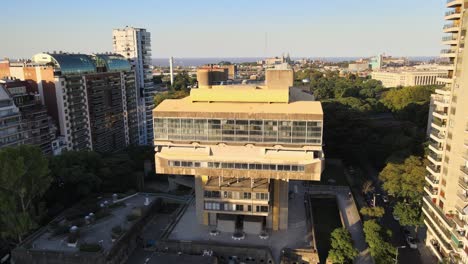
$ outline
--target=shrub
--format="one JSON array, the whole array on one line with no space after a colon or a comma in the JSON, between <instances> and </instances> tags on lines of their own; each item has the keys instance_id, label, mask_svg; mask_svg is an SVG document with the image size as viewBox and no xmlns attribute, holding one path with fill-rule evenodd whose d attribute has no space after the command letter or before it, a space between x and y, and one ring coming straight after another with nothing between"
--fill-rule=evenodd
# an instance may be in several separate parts
<instances>
[{"instance_id":1,"label":"shrub","mask_svg":"<svg viewBox=\"0 0 468 264\"><path fill-rule=\"evenodd\" d=\"M93 243L84 243L79 246L80 251L87 252L97 252L101 250L102 248L99 244Z\"/></svg>"},{"instance_id":2,"label":"shrub","mask_svg":"<svg viewBox=\"0 0 468 264\"><path fill-rule=\"evenodd\" d=\"M113 209L121 207L125 207L126 205L125 203L121 202L116 202L118 203L113 203L107 207Z\"/></svg>"},{"instance_id":3,"label":"shrub","mask_svg":"<svg viewBox=\"0 0 468 264\"><path fill-rule=\"evenodd\" d=\"M128 221L130 222L135 220L139 218L139 216L133 213L126 216L127 220Z\"/></svg>"}]
</instances>

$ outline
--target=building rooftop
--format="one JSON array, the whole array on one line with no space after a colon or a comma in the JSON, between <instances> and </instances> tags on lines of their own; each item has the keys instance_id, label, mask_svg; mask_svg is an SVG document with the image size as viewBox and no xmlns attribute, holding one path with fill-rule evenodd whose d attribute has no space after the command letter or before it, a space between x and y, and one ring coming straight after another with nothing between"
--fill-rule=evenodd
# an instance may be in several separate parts
<instances>
[{"instance_id":1,"label":"building rooftop","mask_svg":"<svg viewBox=\"0 0 468 264\"><path fill-rule=\"evenodd\" d=\"M243 101L239 102L193 102L190 96L182 99L166 99L153 110L156 116L162 117L166 116L175 117L193 117L216 118L216 113L224 113L232 115L238 118L248 118L248 116L263 114L267 115L276 114L280 114L285 119L294 119L294 118L306 120L323 120L323 110L320 102L315 101L313 96L304 92L297 88L289 88L289 103L269 103L247 102ZM234 86L236 96L241 96L245 98L249 97L254 89L250 86L244 87ZM276 91L264 89L261 94L274 94ZM223 88L218 91L226 91L230 88ZM284 93L284 91L279 91L279 93ZM298 115L303 117L302 119Z\"/></svg>"},{"instance_id":2,"label":"building rooftop","mask_svg":"<svg viewBox=\"0 0 468 264\"><path fill-rule=\"evenodd\" d=\"M96 72L96 67L90 55L78 54L60 53L56 54L44 53L40 53L33 56L33 61L37 63L53 63L56 68L60 69L62 74L74 74L91 73Z\"/></svg>"},{"instance_id":3,"label":"building rooftop","mask_svg":"<svg viewBox=\"0 0 468 264\"><path fill-rule=\"evenodd\" d=\"M135 208L140 208L144 207L145 199L148 198L151 205L156 199L155 195L138 193L123 200L124 206L111 209L110 215L101 219L97 219L93 224L87 225L79 228L79 243L93 243L100 244L102 248L105 252L109 251L113 245L111 234L112 234L112 228L116 226L120 226L125 230L127 230L135 223L127 221L127 216L133 212ZM70 252L79 252L79 247L71 247L67 245L67 236L59 235L54 236L53 231L48 228L43 233L36 237L31 242L31 248L38 250ZM112 202L112 198L102 199L101 202L108 201Z\"/></svg>"}]
</instances>

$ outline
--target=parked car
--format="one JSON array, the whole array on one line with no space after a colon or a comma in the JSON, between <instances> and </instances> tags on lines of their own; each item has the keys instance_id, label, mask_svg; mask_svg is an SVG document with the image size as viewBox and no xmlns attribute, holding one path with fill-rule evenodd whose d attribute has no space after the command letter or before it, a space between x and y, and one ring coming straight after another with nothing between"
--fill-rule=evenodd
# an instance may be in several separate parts
<instances>
[{"instance_id":1,"label":"parked car","mask_svg":"<svg viewBox=\"0 0 468 264\"><path fill-rule=\"evenodd\" d=\"M382 199L384 203L388 203L389 201L389 199L387 195L383 195L382 198Z\"/></svg>"},{"instance_id":2,"label":"parked car","mask_svg":"<svg viewBox=\"0 0 468 264\"><path fill-rule=\"evenodd\" d=\"M409 236L407 236L406 241L410 248L413 249L417 249L417 245L416 241L413 237Z\"/></svg>"}]
</instances>

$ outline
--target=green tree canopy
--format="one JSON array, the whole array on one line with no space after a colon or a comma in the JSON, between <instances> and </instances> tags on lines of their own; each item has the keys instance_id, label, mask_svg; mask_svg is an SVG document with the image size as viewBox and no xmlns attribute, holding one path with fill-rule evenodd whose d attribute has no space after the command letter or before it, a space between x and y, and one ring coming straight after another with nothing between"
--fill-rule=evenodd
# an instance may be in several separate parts
<instances>
[{"instance_id":1,"label":"green tree canopy","mask_svg":"<svg viewBox=\"0 0 468 264\"><path fill-rule=\"evenodd\" d=\"M189 95L189 92L186 90L179 90L181 91L169 92L171 91L157 93L154 97L155 108L157 106L163 101L167 99L178 99L183 98Z\"/></svg>"},{"instance_id":2,"label":"green tree canopy","mask_svg":"<svg viewBox=\"0 0 468 264\"><path fill-rule=\"evenodd\" d=\"M418 227L423 225L423 216L421 208L421 204L417 202L408 202L410 203L400 201L395 205L393 214L398 217L400 219L399 221L401 225Z\"/></svg>"},{"instance_id":3,"label":"green tree canopy","mask_svg":"<svg viewBox=\"0 0 468 264\"><path fill-rule=\"evenodd\" d=\"M358 255L358 251L353 247L353 241L349 232L344 228L336 228L331 234L331 248L328 255L329 259L334 263L352 263L353 259Z\"/></svg>"},{"instance_id":4,"label":"green tree canopy","mask_svg":"<svg viewBox=\"0 0 468 264\"><path fill-rule=\"evenodd\" d=\"M384 208L382 207L362 207L360 211L361 214L372 218L380 218L384 216L385 212Z\"/></svg>"},{"instance_id":5,"label":"green tree canopy","mask_svg":"<svg viewBox=\"0 0 468 264\"><path fill-rule=\"evenodd\" d=\"M9 238L21 242L23 236L35 227L39 216L36 212L41 210L36 210L40 204L40 199L48 189L52 181L49 172L47 159L42 155L41 150L36 146L23 145L16 147L0 149L0 166L1 170L0 179L0 207L2 214L0 214L0 223L2 227L1 236Z\"/></svg>"},{"instance_id":6,"label":"green tree canopy","mask_svg":"<svg viewBox=\"0 0 468 264\"><path fill-rule=\"evenodd\" d=\"M364 222L364 232L366 241L369 246L370 252L376 263L383 264L390 264L394 263L394 259L396 254L396 250L388 241L390 236L390 232L386 231L374 220L369 220Z\"/></svg>"},{"instance_id":7,"label":"green tree canopy","mask_svg":"<svg viewBox=\"0 0 468 264\"><path fill-rule=\"evenodd\" d=\"M412 103L424 103L429 102L431 94L433 94L436 86L409 86L411 87L395 88L391 89L383 95L381 100L389 109L394 110L400 110Z\"/></svg>"},{"instance_id":8,"label":"green tree canopy","mask_svg":"<svg viewBox=\"0 0 468 264\"><path fill-rule=\"evenodd\" d=\"M422 194L425 181L425 176L426 172L422 158L414 156L410 156L402 163L389 162L386 166L380 173L379 177L383 182L383 188L390 194L402 198L409 198L415 200L420 200Z\"/></svg>"}]
</instances>

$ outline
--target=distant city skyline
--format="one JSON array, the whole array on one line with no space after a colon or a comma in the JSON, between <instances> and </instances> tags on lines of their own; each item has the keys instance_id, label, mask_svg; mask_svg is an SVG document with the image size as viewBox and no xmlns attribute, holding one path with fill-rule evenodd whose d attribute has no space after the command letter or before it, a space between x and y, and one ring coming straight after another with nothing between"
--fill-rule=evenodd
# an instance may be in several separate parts
<instances>
[{"instance_id":1,"label":"distant city skyline","mask_svg":"<svg viewBox=\"0 0 468 264\"><path fill-rule=\"evenodd\" d=\"M29 58L36 53L57 51L90 53L112 51L112 29L130 26L145 28L152 34L152 58L164 58L170 56L188 58L223 57L255 57L276 56L289 52L292 57L364 57L382 53L397 56L437 56L441 47L440 40L442 36L441 29L444 23L445 0L379 1L362 0L356 1L343 0L315 1L253 1L241 0L233 2L213 3L207 0L195 1L137 1L108 1L96 2L88 0L69 2L65 5L51 0L39 1L24 0L3 2L3 17L0 32L3 40L0 45L0 57L19 58Z\"/></svg>"}]
</instances>

